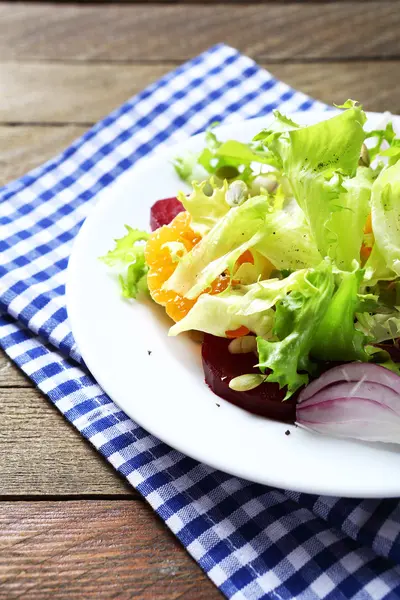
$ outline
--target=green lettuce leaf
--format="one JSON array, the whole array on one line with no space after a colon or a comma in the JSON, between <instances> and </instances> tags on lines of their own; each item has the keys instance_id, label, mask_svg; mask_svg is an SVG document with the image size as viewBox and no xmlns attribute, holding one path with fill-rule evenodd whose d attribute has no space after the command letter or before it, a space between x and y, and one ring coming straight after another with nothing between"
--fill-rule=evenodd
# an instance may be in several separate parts
<instances>
[{"instance_id":1,"label":"green lettuce leaf","mask_svg":"<svg viewBox=\"0 0 400 600\"><path fill-rule=\"evenodd\" d=\"M304 286L304 280L307 274L306 270L294 273L285 279L270 279L247 285L235 285L223 293L216 295L203 294L185 317L171 328L170 335L176 335L184 331L192 329L224 337L227 330L234 330L243 325L257 335L268 337L272 335L275 312L271 309L292 290Z\"/></svg>"},{"instance_id":2,"label":"green lettuce leaf","mask_svg":"<svg viewBox=\"0 0 400 600\"><path fill-rule=\"evenodd\" d=\"M364 349L366 340L362 332L355 328L355 314L360 305L358 293L363 276L363 270L358 269L352 272L343 272L341 281L315 333L311 350L312 356L321 360L330 361L349 361L356 360L367 361L368 357Z\"/></svg>"},{"instance_id":3,"label":"green lettuce leaf","mask_svg":"<svg viewBox=\"0 0 400 600\"><path fill-rule=\"evenodd\" d=\"M195 298L201 293L227 268L233 274L233 267L240 256L248 249L253 249L267 259L278 269L287 269L294 270L317 265L321 262L321 258L309 234L309 230L300 211L291 212L282 210L272 210L265 196L259 196L250 199L240 206L231 209L187 255L182 258L177 268L165 285L165 289L173 290L189 298Z\"/></svg>"},{"instance_id":4,"label":"green lettuce leaf","mask_svg":"<svg viewBox=\"0 0 400 600\"><path fill-rule=\"evenodd\" d=\"M228 189L228 183L225 181L221 187L217 187L214 181L211 178L210 182L193 183L193 190L190 195L186 195L182 192L178 193L178 198L182 203L185 209L191 216L191 228L203 236L223 217L227 214L230 209L229 205L226 201L226 193ZM204 192L209 191L210 185L212 189L211 195Z\"/></svg>"},{"instance_id":5,"label":"green lettuce leaf","mask_svg":"<svg viewBox=\"0 0 400 600\"><path fill-rule=\"evenodd\" d=\"M367 261L365 265L365 274L364 278L366 283L370 285L374 285L377 281L391 281L396 276L392 269L389 268L383 255L378 248L377 244L374 244L370 256Z\"/></svg>"},{"instance_id":6,"label":"green lettuce leaf","mask_svg":"<svg viewBox=\"0 0 400 600\"><path fill-rule=\"evenodd\" d=\"M364 228L370 209L370 199L373 180L370 168L360 167L357 171L356 176L352 178L346 178L342 180L342 190L339 195L337 202L330 207L332 211L325 225L328 243L326 247L327 256L331 258L339 269L348 271L352 270L354 261L360 262L360 251L364 235Z\"/></svg>"},{"instance_id":7,"label":"green lettuce leaf","mask_svg":"<svg viewBox=\"0 0 400 600\"><path fill-rule=\"evenodd\" d=\"M331 300L334 287L334 278L331 265L325 261L320 267L309 272L304 279L303 285L286 296L277 304L274 332L279 341L270 341L258 336L257 341L259 357L259 366L262 372L270 370L266 380L272 382L277 382L282 388L287 386L286 400L300 387L308 383L308 375L304 371L313 372L313 366L309 357L315 334Z\"/></svg>"},{"instance_id":8,"label":"green lettuce leaf","mask_svg":"<svg viewBox=\"0 0 400 600\"><path fill-rule=\"evenodd\" d=\"M130 263L135 261L137 255L141 253L144 247L143 245L139 245L138 242L148 241L150 233L136 229L134 229L128 225L124 225L128 233L124 236L115 240L115 246L113 250L111 250L99 259L109 266L114 266L120 263Z\"/></svg>"},{"instance_id":9,"label":"green lettuce leaf","mask_svg":"<svg viewBox=\"0 0 400 600\"><path fill-rule=\"evenodd\" d=\"M274 278L263 281L259 281L253 284L246 286L240 286L231 288L234 290L238 289L243 295L239 303L234 309L237 315L248 316L261 312L274 306L287 295L290 291L301 289L306 285L305 280L309 272L306 268L292 273L283 279Z\"/></svg>"},{"instance_id":10,"label":"green lettuce leaf","mask_svg":"<svg viewBox=\"0 0 400 600\"><path fill-rule=\"evenodd\" d=\"M240 165L248 165L254 162L265 164L271 164L271 154L253 149L251 144L247 144L234 140L229 140L221 144L221 145L216 151L216 156L225 158L228 161L233 159Z\"/></svg>"},{"instance_id":11,"label":"green lettuce leaf","mask_svg":"<svg viewBox=\"0 0 400 600\"><path fill-rule=\"evenodd\" d=\"M321 256L333 256L332 248L336 248L336 253L340 253L348 265L351 261L345 247L341 249L342 241L339 229L341 224L339 216L332 217L332 213L345 211L354 210L356 204L352 198L356 192L347 181L343 186L344 178L353 178L356 174L362 144L365 138L363 127L365 115L359 107L353 107L334 117L312 126L295 129L284 133L272 141L270 147L282 160L284 172L290 183L294 196L304 213ZM354 185L368 189L365 176L360 174L360 179ZM362 203L361 213L365 212L365 198ZM355 220L358 224L361 219L358 215ZM347 238L345 238L344 246L347 246Z\"/></svg>"},{"instance_id":12,"label":"green lettuce leaf","mask_svg":"<svg viewBox=\"0 0 400 600\"><path fill-rule=\"evenodd\" d=\"M388 143L391 146L396 136L391 122L389 122L384 129L376 130L372 130L366 133L366 139L375 140L375 145L368 148L369 157L371 161L375 159L378 155L384 156L385 152L380 150L384 141Z\"/></svg>"},{"instance_id":13,"label":"green lettuce leaf","mask_svg":"<svg viewBox=\"0 0 400 600\"><path fill-rule=\"evenodd\" d=\"M148 293L147 277L148 267L145 260L143 251L143 254L137 255L136 260L133 264L129 265L125 276L120 274L119 277L119 281L122 291L122 295L126 298L136 298L139 293Z\"/></svg>"},{"instance_id":14,"label":"green lettuce leaf","mask_svg":"<svg viewBox=\"0 0 400 600\"><path fill-rule=\"evenodd\" d=\"M274 168L278 166L278 162L274 154L264 148L262 144L251 142L247 144L234 140L222 142L218 139L211 127L205 134L205 147L200 153L189 153L184 156L175 158L173 162L176 171L179 177L190 184L194 181L205 181L211 174L221 181L226 180L231 181L237 179L242 180L249 185L257 174L253 170L252 166L255 162L261 165L268 165Z\"/></svg>"},{"instance_id":15,"label":"green lettuce leaf","mask_svg":"<svg viewBox=\"0 0 400 600\"><path fill-rule=\"evenodd\" d=\"M400 275L400 161L394 165L383 169L378 177L375 181L372 188L371 201L372 227L375 240L375 245L370 257L366 264L366 268L370 267L382 274L389 269L396 275Z\"/></svg>"},{"instance_id":16,"label":"green lettuce leaf","mask_svg":"<svg viewBox=\"0 0 400 600\"><path fill-rule=\"evenodd\" d=\"M253 247L269 260L274 266L278 270L286 269L293 270L316 266L321 262L322 258L310 233L310 229L301 210L294 206L281 210L279 209L269 212L266 218L263 234L261 238Z\"/></svg>"},{"instance_id":17,"label":"green lettuce leaf","mask_svg":"<svg viewBox=\"0 0 400 600\"><path fill-rule=\"evenodd\" d=\"M145 261L144 252L145 246L142 242L146 241L149 237L149 233L124 225L128 233L124 236L115 240L115 247L104 256L99 258L110 267L118 267L125 271L118 274L119 282L121 287L122 295L127 298L136 298L138 293L147 291L147 277L148 267Z\"/></svg>"},{"instance_id":18,"label":"green lettuce leaf","mask_svg":"<svg viewBox=\"0 0 400 600\"><path fill-rule=\"evenodd\" d=\"M282 114L277 110L273 111L274 116L274 120L270 123L268 127L264 129L252 139L256 142L261 142L264 146L268 147L275 139L279 138L282 134L299 128L299 125L289 118ZM279 162L281 166L281 158L279 155Z\"/></svg>"},{"instance_id":19,"label":"green lettuce leaf","mask_svg":"<svg viewBox=\"0 0 400 600\"><path fill-rule=\"evenodd\" d=\"M395 309L393 311L386 313L369 314L368 312L357 314L357 328L374 343L380 343L386 341L393 341L400 338L400 312Z\"/></svg>"},{"instance_id":20,"label":"green lettuce leaf","mask_svg":"<svg viewBox=\"0 0 400 600\"><path fill-rule=\"evenodd\" d=\"M170 328L169 335L174 336L186 331L195 330L204 332L220 337L225 337L227 330L235 330L241 326L245 326L251 331L261 336L269 336L272 334L275 312L271 309L265 309L247 316L244 316L235 311L239 308L244 297L241 293L231 293L215 295L203 294L185 317Z\"/></svg>"},{"instance_id":21,"label":"green lettuce leaf","mask_svg":"<svg viewBox=\"0 0 400 600\"><path fill-rule=\"evenodd\" d=\"M207 170L198 162L199 154L188 152L185 156L179 157L175 157L172 162L172 163L177 174L182 180L191 185L193 181L202 181L207 179L209 175Z\"/></svg>"}]
</instances>

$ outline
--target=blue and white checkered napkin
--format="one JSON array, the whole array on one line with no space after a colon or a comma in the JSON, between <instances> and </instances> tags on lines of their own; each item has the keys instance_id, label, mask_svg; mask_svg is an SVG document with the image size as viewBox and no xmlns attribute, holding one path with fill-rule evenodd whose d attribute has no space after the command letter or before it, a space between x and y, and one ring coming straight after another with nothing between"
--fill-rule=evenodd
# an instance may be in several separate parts
<instances>
[{"instance_id":1,"label":"blue and white checkered napkin","mask_svg":"<svg viewBox=\"0 0 400 600\"><path fill-rule=\"evenodd\" d=\"M93 445L144 496L226 597L238 599L291 598L308 600L326 598L382 599L400 597L400 512L397 500L365 501L319 497L273 489L239 479L200 464L165 445L129 419L103 392L83 366L68 323L64 292L66 269L74 237L95 203L96 194L137 161L165 141L183 139L213 122L264 115L279 107L282 112L325 107L284 84L230 47L218 45L175 70L117 109L56 158L0 190L0 310L0 342L5 351Z\"/></svg>"}]
</instances>

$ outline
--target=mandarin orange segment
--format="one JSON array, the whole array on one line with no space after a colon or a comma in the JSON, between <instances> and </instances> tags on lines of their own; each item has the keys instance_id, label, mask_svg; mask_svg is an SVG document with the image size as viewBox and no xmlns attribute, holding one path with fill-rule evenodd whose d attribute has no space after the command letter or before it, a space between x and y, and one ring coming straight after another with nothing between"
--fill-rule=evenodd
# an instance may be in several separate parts
<instances>
[{"instance_id":1,"label":"mandarin orange segment","mask_svg":"<svg viewBox=\"0 0 400 600\"><path fill-rule=\"evenodd\" d=\"M213 281L207 293L214 295L218 294L224 291L229 287L230 283L230 279L229 275L221 274Z\"/></svg>"},{"instance_id":2,"label":"mandarin orange segment","mask_svg":"<svg viewBox=\"0 0 400 600\"><path fill-rule=\"evenodd\" d=\"M196 303L197 299L190 300L171 290L164 290L163 285L171 276L179 263L172 261L170 250L165 244L172 242L182 243L188 253L202 238L190 228L191 217L186 211L177 215L169 225L162 226L151 234L147 242L145 250L145 258L149 268L147 279L150 293L155 302L164 306L168 315L176 322L182 319ZM203 293L218 294L227 289L231 282L229 275L224 273L217 277ZM250 252L241 256L242 262L253 262L253 258ZM244 335L248 332L247 328L239 328L239 335ZM238 337L234 331L233 337Z\"/></svg>"},{"instance_id":3,"label":"mandarin orange segment","mask_svg":"<svg viewBox=\"0 0 400 600\"><path fill-rule=\"evenodd\" d=\"M194 305L198 299L191 300L181 297L176 294L174 298L167 301L165 308L168 315L176 322L180 320L187 315L187 314Z\"/></svg>"},{"instance_id":4,"label":"mandarin orange segment","mask_svg":"<svg viewBox=\"0 0 400 600\"><path fill-rule=\"evenodd\" d=\"M150 293L153 299L159 304L165 306L167 314L176 321L182 319L189 311L197 300L189 300L171 290L166 290L162 289L163 285L170 277L176 269L177 263L172 261L170 250L164 245L170 242L178 242L182 243L187 251L191 250L195 244L199 242L201 238L190 228L190 215L184 212L177 215L170 224L162 227L152 233L146 245L145 252L145 258L149 268L147 279Z\"/></svg>"}]
</instances>

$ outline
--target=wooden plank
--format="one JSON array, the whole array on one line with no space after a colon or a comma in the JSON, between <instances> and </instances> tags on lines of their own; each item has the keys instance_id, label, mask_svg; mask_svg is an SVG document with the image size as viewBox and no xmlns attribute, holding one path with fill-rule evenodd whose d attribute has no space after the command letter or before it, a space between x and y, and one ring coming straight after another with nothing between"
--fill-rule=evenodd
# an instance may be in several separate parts
<instances>
[{"instance_id":1,"label":"wooden plank","mask_svg":"<svg viewBox=\"0 0 400 600\"><path fill-rule=\"evenodd\" d=\"M181 598L201 600L213 600L221 597L219 592L146 504L128 501L96 501L49 502L0 502L0 597L9 600L15 600L22 597L26 600L64 600L81 598L99 600L140 598L140 600L177 600Z\"/></svg>"},{"instance_id":2,"label":"wooden plank","mask_svg":"<svg viewBox=\"0 0 400 600\"><path fill-rule=\"evenodd\" d=\"M400 114L400 89L397 81L400 70L400 61L366 61L364 62L339 62L328 64L324 63L302 64L290 64L270 65L269 69L275 76L293 87L306 93L313 97L329 104L335 103L340 104L348 98L355 99L362 103L366 110L380 112L389 111L395 114ZM264 65L268 70L268 65Z\"/></svg>"},{"instance_id":3,"label":"wooden plank","mask_svg":"<svg viewBox=\"0 0 400 600\"><path fill-rule=\"evenodd\" d=\"M66 123L84 124L96 121L153 81L154 81L173 68L169 65L134 66L126 65L68 64L9 63L0 63L0 80L4 89L0 106L0 122L55 123Z\"/></svg>"},{"instance_id":4,"label":"wooden plank","mask_svg":"<svg viewBox=\"0 0 400 600\"><path fill-rule=\"evenodd\" d=\"M16 366L7 356L0 348L0 388L7 387L33 387L33 385L30 381ZM0 129L0 144L1 142L1 127ZM1 160L0 163L1 166Z\"/></svg>"},{"instance_id":5,"label":"wooden plank","mask_svg":"<svg viewBox=\"0 0 400 600\"><path fill-rule=\"evenodd\" d=\"M397 2L384 0L372 2L309 3L239 4L186 5L176 4L93 5L59 4L54 11L54 4L5 3L0 5L0 21L3 25L0 40L0 55L2 59L35 59L110 60L181 61L196 55L210 46L223 41L254 57L280 61L294 57L298 60L386 57L400 56L400 13Z\"/></svg>"},{"instance_id":6,"label":"wooden plank","mask_svg":"<svg viewBox=\"0 0 400 600\"><path fill-rule=\"evenodd\" d=\"M56 155L86 131L87 127L70 125L64 127L46 126L25 126L21 127L9 126L0 126L0 186L23 175L28 171L41 164ZM2 370L3 362L0 358L0 385L3 385ZM22 374L15 384L21 385ZM47 94L46 100L51 103L51 95Z\"/></svg>"},{"instance_id":7,"label":"wooden plank","mask_svg":"<svg viewBox=\"0 0 400 600\"><path fill-rule=\"evenodd\" d=\"M0 497L23 495L29 496L50 495L62 496L112 494L130 494L137 498L138 494L114 470L80 434L73 428L40 392L35 389L0 389L0 456L8 458L0 461Z\"/></svg>"},{"instance_id":8,"label":"wooden plank","mask_svg":"<svg viewBox=\"0 0 400 600\"><path fill-rule=\"evenodd\" d=\"M104 116L133 94L142 89L166 72L173 68L172 64L147 66L88 64L52 64L22 63L16 71L10 63L0 63L0 81L7 81L7 90L0 105L0 122L62 124L69 122L81 123L83 126L59 128L44 127L41 131L34 127L24 129L0 127L0 154L1 165L0 176L4 181L8 178L15 177L54 154L83 132L86 126ZM396 82L400 67L400 61L360 62L348 62L301 64L261 64L278 78L297 88L327 103L339 102L350 97L358 99L370 110L400 112L400 91Z\"/></svg>"}]
</instances>

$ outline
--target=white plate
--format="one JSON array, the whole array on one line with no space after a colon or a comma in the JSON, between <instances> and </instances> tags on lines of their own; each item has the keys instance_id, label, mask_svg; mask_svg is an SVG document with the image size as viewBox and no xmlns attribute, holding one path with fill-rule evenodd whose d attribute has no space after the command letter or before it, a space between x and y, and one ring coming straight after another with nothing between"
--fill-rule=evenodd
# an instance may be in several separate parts
<instances>
[{"instance_id":1,"label":"white plate","mask_svg":"<svg viewBox=\"0 0 400 600\"><path fill-rule=\"evenodd\" d=\"M171 157L203 147L203 134L143 160L100 194L98 203L82 227L75 243L69 265L67 291L67 306L74 336L86 363L96 379L113 400L133 419L154 435L185 454L216 468L252 481L304 492L360 497L388 497L400 495L400 447L340 440L321 436L252 415L218 398L205 386L199 347L187 337L167 338L170 323L163 310L151 303L129 302L121 299L117 283L98 258L112 246L114 239L124 234L124 224L149 229L149 208L154 201L171 196L185 187L177 177L170 162ZM220 127L218 133L222 139L233 138L247 141L269 122L270 118L264 117ZM294 119L303 124L310 124L328 117L327 113L310 113L293 114ZM374 128L382 123L382 115L371 114L369 125ZM284 435L288 428L292 435Z\"/></svg>"}]
</instances>

